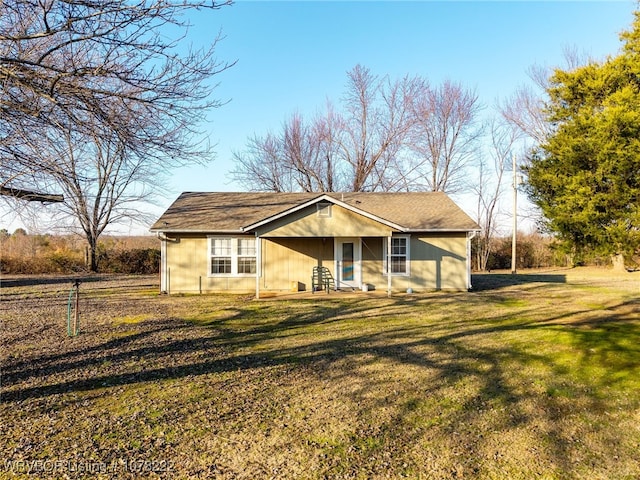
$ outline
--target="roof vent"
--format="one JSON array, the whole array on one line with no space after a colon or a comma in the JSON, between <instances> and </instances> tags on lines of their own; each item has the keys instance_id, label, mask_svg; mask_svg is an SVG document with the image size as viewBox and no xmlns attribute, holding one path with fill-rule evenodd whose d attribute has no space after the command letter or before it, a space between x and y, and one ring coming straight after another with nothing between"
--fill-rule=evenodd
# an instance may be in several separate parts
<instances>
[{"instance_id":1,"label":"roof vent","mask_svg":"<svg viewBox=\"0 0 640 480\"><path fill-rule=\"evenodd\" d=\"M318 217L329 218L331 218L331 208L332 204L330 203L324 202L322 203L318 203L316 204L317 208L317 213Z\"/></svg>"}]
</instances>

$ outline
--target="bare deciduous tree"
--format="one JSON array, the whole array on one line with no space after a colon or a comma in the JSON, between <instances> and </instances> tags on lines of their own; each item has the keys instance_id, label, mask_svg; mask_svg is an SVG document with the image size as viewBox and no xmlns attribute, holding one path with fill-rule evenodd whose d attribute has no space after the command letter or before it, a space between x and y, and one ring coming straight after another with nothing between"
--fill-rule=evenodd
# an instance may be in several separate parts
<instances>
[{"instance_id":1,"label":"bare deciduous tree","mask_svg":"<svg viewBox=\"0 0 640 480\"><path fill-rule=\"evenodd\" d=\"M553 131L554 127L552 123L548 121L545 111L544 94L549 86L549 81L554 69L547 66L533 65L528 69L527 74L533 85L522 86L499 107L501 114L508 122L517 127L524 136L529 138L536 145L543 144ZM565 47L563 51L564 69L572 70L592 62L593 58L587 52L581 52L574 47Z\"/></svg>"},{"instance_id":2,"label":"bare deciduous tree","mask_svg":"<svg viewBox=\"0 0 640 480\"><path fill-rule=\"evenodd\" d=\"M291 167L298 189L306 192L333 191L336 182L335 159L335 151L333 125L330 118L316 117L309 125L305 124L300 114L295 114L283 125L283 159L285 164Z\"/></svg>"},{"instance_id":3,"label":"bare deciduous tree","mask_svg":"<svg viewBox=\"0 0 640 480\"><path fill-rule=\"evenodd\" d=\"M477 196L477 217L481 230L475 241L476 249L477 266L479 270L486 270L489 256L493 250L497 232L499 203L504 187L504 173L508 170L515 146L521 136L517 127L503 120L493 119L490 123L490 142L488 155L489 161L481 157L478 166L478 182L474 189Z\"/></svg>"},{"instance_id":4,"label":"bare deciduous tree","mask_svg":"<svg viewBox=\"0 0 640 480\"><path fill-rule=\"evenodd\" d=\"M415 181L427 190L455 193L466 187L464 171L467 166L474 161L477 154L478 140L483 133L477 122L477 115L480 109L477 95L473 92L465 89L459 84L446 80L441 86L428 88L414 102L414 122L411 134L410 147L417 155L414 171L419 174Z\"/></svg>"},{"instance_id":5,"label":"bare deciduous tree","mask_svg":"<svg viewBox=\"0 0 640 480\"><path fill-rule=\"evenodd\" d=\"M403 188L407 179L404 166L399 163L400 153L406 149L407 135L412 123L412 103L424 88L424 80L406 77L397 81L377 77L359 64L349 72L346 93L342 100L343 112L336 112L330 104L325 113L317 115L309 122L305 122L300 114L295 114L283 124L282 135L270 135L250 138L247 151L235 154L236 168L232 173L233 178L251 189L284 191L377 191Z\"/></svg>"},{"instance_id":6,"label":"bare deciduous tree","mask_svg":"<svg viewBox=\"0 0 640 480\"><path fill-rule=\"evenodd\" d=\"M263 191L284 192L296 190L291 174L290 168L282 161L283 155L283 146L280 138L271 132L263 137L255 135L248 140L247 149L243 152L234 152L233 156L235 161L236 167L232 174L236 182L242 185L244 189L255 191Z\"/></svg>"},{"instance_id":7,"label":"bare deciduous tree","mask_svg":"<svg viewBox=\"0 0 640 480\"><path fill-rule=\"evenodd\" d=\"M550 125L546 120L544 113L544 103L540 95L535 92L531 87L520 87L501 107L501 115L510 123L519 129L522 134L528 137L538 144L542 143L550 132Z\"/></svg>"},{"instance_id":8,"label":"bare deciduous tree","mask_svg":"<svg viewBox=\"0 0 640 480\"><path fill-rule=\"evenodd\" d=\"M64 200L57 210L58 225L67 225L67 230L76 231L86 239L89 252L89 265L92 271L97 271L97 249L99 237L110 224L126 219L147 220L141 206L157 197L166 176L177 163L170 160L165 161L164 154L151 149L147 151L129 148L117 133L102 129L105 127L95 122L93 130L77 131L47 128L39 138L24 137L24 146L34 152L42 152L42 167L46 169L46 176L54 181L56 186L64 195ZM165 140L171 145L182 133L175 131L166 133ZM145 119L142 112L131 122L143 126Z\"/></svg>"},{"instance_id":9,"label":"bare deciduous tree","mask_svg":"<svg viewBox=\"0 0 640 480\"><path fill-rule=\"evenodd\" d=\"M141 204L150 198L167 172L177 166L208 161L211 157L210 148L197 128L208 109L219 106L220 102L212 98L212 77L230 66L215 60L214 52L219 36L206 49L194 50L184 43L188 25L186 13L198 9L216 9L231 2L143 0L132 3L125 0L8 0L0 4L0 186L12 192L36 189L47 191L55 188L64 193L65 199L60 211L78 227L89 243L92 271L97 268L95 252L98 238L108 225L126 217L142 218Z\"/></svg>"},{"instance_id":10,"label":"bare deciduous tree","mask_svg":"<svg viewBox=\"0 0 640 480\"><path fill-rule=\"evenodd\" d=\"M348 74L347 91L344 100L345 109L344 120L344 128L341 136L339 154L342 161L349 166L350 184L350 191L373 191L382 189L387 173L405 142L412 121L411 108L415 97L421 93L424 83L421 79L405 77L398 81L392 82L387 77L380 79L363 66L357 65Z\"/></svg>"},{"instance_id":11,"label":"bare deciduous tree","mask_svg":"<svg viewBox=\"0 0 640 480\"><path fill-rule=\"evenodd\" d=\"M217 62L213 55L216 38L209 49L190 51L183 43L187 22L185 12L198 8L217 8L231 2L142 0L132 3L125 0L42 0L9 0L0 2L0 160L0 185L9 188L32 187L40 182L47 184L51 158L31 149L36 140L51 129L95 136L96 129L109 142L116 136L125 149L137 152L149 149L164 153L168 158L180 156L188 161L203 151L193 147L193 137L199 133L195 127L208 108L218 106L219 102L210 98L211 89L210 78L229 66ZM172 142L164 142L167 135L172 136Z\"/></svg>"},{"instance_id":12,"label":"bare deciduous tree","mask_svg":"<svg viewBox=\"0 0 640 480\"><path fill-rule=\"evenodd\" d=\"M68 131L65 136L57 141L49 138L49 150L58 153L58 160L50 172L58 181L59 188L64 192L65 200L60 211L66 218L72 220L71 229L78 228L87 241L89 254L89 266L92 271L97 271L98 266L97 249L99 237L109 225L124 219L141 219L140 203L152 199L161 181L160 171L146 157L126 148L116 135L109 142L104 135L95 135L91 138Z\"/></svg>"},{"instance_id":13,"label":"bare deciduous tree","mask_svg":"<svg viewBox=\"0 0 640 480\"><path fill-rule=\"evenodd\" d=\"M308 192L333 191L339 183L336 152L337 146L335 137L340 119L334 116L330 105L326 116L317 116L307 123L301 115L296 113L283 123L281 135L270 133L263 137L253 136L248 143L248 149L241 153L233 153L237 168L232 173L237 181L250 190L264 190L280 192L287 191L303 191Z\"/></svg>"}]
</instances>

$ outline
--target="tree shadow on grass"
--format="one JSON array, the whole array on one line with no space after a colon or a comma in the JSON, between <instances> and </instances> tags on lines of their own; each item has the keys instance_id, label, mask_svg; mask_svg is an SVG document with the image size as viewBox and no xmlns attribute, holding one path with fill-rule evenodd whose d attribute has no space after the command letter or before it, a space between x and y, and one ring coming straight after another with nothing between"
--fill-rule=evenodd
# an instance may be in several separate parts
<instances>
[{"instance_id":1,"label":"tree shadow on grass","mask_svg":"<svg viewBox=\"0 0 640 480\"><path fill-rule=\"evenodd\" d=\"M28 275L18 276L11 278L4 278L0 281L0 285L2 288L35 286L40 285L58 285L71 286L77 279L82 283L92 283L104 281L104 276L102 277L96 275L92 276L87 274L79 273L80 274L62 275Z\"/></svg>"},{"instance_id":2,"label":"tree shadow on grass","mask_svg":"<svg viewBox=\"0 0 640 480\"><path fill-rule=\"evenodd\" d=\"M295 309L277 321L262 321L255 325L246 324L257 312L236 306L223 320L213 319L194 325L181 319L151 320L131 326L132 332L71 351L43 353L35 359L10 361L3 366L3 386L7 386L30 378L79 369L86 370L106 362L117 363L132 359L155 359L147 365L160 364L166 355L204 352L227 351L224 359L155 368L96 378L88 378L25 390L11 390L3 394L3 401L10 401L86 389L105 384L118 385L161 378L177 378L195 373L218 372L243 366L286 363L289 358L302 359L313 362L326 356L330 360L357 353L363 354L369 351L377 356L399 356L402 362L434 367L428 358L407 353L415 346L428 344L438 349L470 337L549 328L557 320L563 321L570 313L559 313L542 321L514 321L511 313L492 318L490 322L450 322L454 327L448 328L445 320L423 327L415 325L395 330L382 327L382 333L365 334L327 341L313 341L303 346L275 350L263 349L257 354L234 355L236 349L249 349L274 339L286 342L286 337L311 336L310 327L329 330L343 319L357 319L372 321L403 312L403 307L414 303L415 298L390 300L372 309L365 298L318 305L307 305L300 311ZM622 357L630 356L623 364L636 366L640 357L640 343L633 341L639 334L638 316L633 302L624 302L602 312L599 316L573 323L565 328L574 336L576 347L585 352L611 351ZM388 348L368 346L384 337L394 345ZM465 354L463 358L483 358L488 354L478 351ZM496 361L512 350L494 351ZM268 305L259 313L263 319L269 316ZM273 311L275 316L280 309L275 305ZM526 318L526 310L519 313ZM241 327L235 324L243 320Z\"/></svg>"},{"instance_id":3,"label":"tree shadow on grass","mask_svg":"<svg viewBox=\"0 0 640 480\"><path fill-rule=\"evenodd\" d=\"M367 299L338 299L316 304L309 300L292 303L235 304L200 321L200 326L175 318L137 323L130 334L66 352L43 352L38 358L6 365L3 381L5 403L22 402L45 397L143 383L259 370L269 367L305 368L305 374L339 385L360 385L344 392L344 398L361 407L354 414L359 425L366 425L378 410L391 410L393 414L376 426L376 432L356 432L345 442L367 441L367 435L381 437L366 448L344 449L343 463L372 462L383 449L392 449L396 441L406 446L423 445L435 429L441 436L450 435L446 447L467 453L456 460L466 472L482 476L484 466L480 461L492 447L499 453L508 446L495 447L496 438L526 429L528 437L544 445L547 461L566 473L571 471L577 446L570 443L562 422L579 407L584 415L611 409L604 398L611 387L621 387L638 373L640 328L635 302L622 302L576 323L562 324L568 312L556 312L551 304L544 321L527 320L538 307L531 306L514 311L492 317L490 321L455 322L431 319L431 311L447 298L433 295L420 305L412 298L397 298L372 302ZM570 371L548 349L538 348L535 342L551 342L555 333L569 339L570 347L579 357ZM368 368L376 364L408 367L417 373L417 381L368 373ZM418 309L411 314L424 317L424 321L399 321L409 304ZM397 401L389 398L395 389L406 393ZM616 373L593 377L593 371ZM513 340L520 338L530 339L531 345ZM370 328L371 322L380 322L375 328ZM452 472L437 471L441 476Z\"/></svg>"},{"instance_id":4,"label":"tree shadow on grass","mask_svg":"<svg viewBox=\"0 0 640 480\"><path fill-rule=\"evenodd\" d=\"M235 355L234 350L240 348L250 348L267 340L281 336L296 336L298 328L304 330L313 325L323 325L329 322L337 322L341 315L349 315L342 302L325 303L289 312L277 304L265 305L259 308L236 306L223 308L222 319L213 314L210 319L200 319L195 322L180 318L154 319L131 325L121 325L120 330L125 329L123 333L111 332L116 337L101 342L97 336L93 341L86 332L77 338L84 341L78 348L62 351L43 350L36 358L32 357L24 360L19 357L4 362L2 373L4 390L0 399L5 402L35 398L73 391L82 391L98 388L169 378L180 378L188 375L223 371L249 365L259 357L251 355L246 357ZM73 381L13 390L5 387L27 380L47 380L50 376L57 377L68 372L94 373L97 367L107 364L116 366L133 360L138 362L138 369L126 373L82 378L75 374ZM189 364L191 358L205 352L215 355L221 351L232 352L225 360ZM186 364L165 366L164 364L182 360ZM5 344L16 343L15 338ZM283 317L274 321L271 317ZM164 366L152 368L159 364Z\"/></svg>"},{"instance_id":5,"label":"tree shadow on grass","mask_svg":"<svg viewBox=\"0 0 640 480\"><path fill-rule=\"evenodd\" d=\"M495 290L508 287L523 285L528 285L537 283L550 284L565 284L567 281L565 274L510 274L488 273L472 274L472 279L473 291L480 291Z\"/></svg>"}]
</instances>

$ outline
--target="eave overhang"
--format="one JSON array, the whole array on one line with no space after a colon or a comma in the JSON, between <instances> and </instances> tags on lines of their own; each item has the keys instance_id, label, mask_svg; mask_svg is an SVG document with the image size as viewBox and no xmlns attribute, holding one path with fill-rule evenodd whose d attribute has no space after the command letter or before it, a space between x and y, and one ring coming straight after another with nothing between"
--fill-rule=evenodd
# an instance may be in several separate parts
<instances>
[{"instance_id":1,"label":"eave overhang","mask_svg":"<svg viewBox=\"0 0 640 480\"><path fill-rule=\"evenodd\" d=\"M152 233L163 233L167 234L172 233L181 233L204 234L233 234L240 235L248 233L246 231L236 229L232 230L222 230L200 229L186 229L184 228L180 229L158 228L148 230Z\"/></svg>"}]
</instances>

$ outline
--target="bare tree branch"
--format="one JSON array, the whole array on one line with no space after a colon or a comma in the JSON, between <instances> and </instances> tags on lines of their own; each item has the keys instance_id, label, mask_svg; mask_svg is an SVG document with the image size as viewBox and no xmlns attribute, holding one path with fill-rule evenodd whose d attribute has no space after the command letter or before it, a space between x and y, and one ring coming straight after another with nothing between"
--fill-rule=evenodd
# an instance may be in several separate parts
<instances>
[{"instance_id":1,"label":"bare tree branch","mask_svg":"<svg viewBox=\"0 0 640 480\"><path fill-rule=\"evenodd\" d=\"M215 60L214 49L219 37L206 49L192 50L184 42L188 26L185 14L195 9L217 9L231 2L146 0L131 2L124 0L9 0L0 3L0 185L16 188L33 185L36 180L46 181L50 159L30 149L25 137L46 135L49 129L104 136L110 142L115 134L129 151L149 151L152 157L168 159L170 165L210 159L210 152L193 140L201 133L196 128L209 108L219 106L220 102L211 98L211 78L230 66ZM164 161L162 168L170 166Z\"/></svg>"},{"instance_id":2,"label":"bare tree branch","mask_svg":"<svg viewBox=\"0 0 640 480\"><path fill-rule=\"evenodd\" d=\"M474 189L477 196L477 219L482 231L475 239L477 261L477 265L480 270L486 270L489 257L495 247L495 238L497 233L499 201L503 193L504 183L504 173L508 170L515 147L522 134L515 125L506 122L502 117L492 119L489 127L491 139L488 155L489 161L481 157L478 167L478 182Z\"/></svg>"},{"instance_id":3,"label":"bare tree branch","mask_svg":"<svg viewBox=\"0 0 640 480\"><path fill-rule=\"evenodd\" d=\"M443 191L449 193L455 193L466 187L464 170L474 159L477 153L478 140L483 133L476 120L480 109L477 94L464 88L460 85L446 80L441 86L427 89L416 100L414 107L415 122L412 130L410 146L418 157L420 176L419 180L429 191Z\"/></svg>"},{"instance_id":4,"label":"bare tree branch","mask_svg":"<svg viewBox=\"0 0 640 480\"><path fill-rule=\"evenodd\" d=\"M393 82L386 78L380 79L359 64L348 73L348 84L343 100L343 112L336 112L329 103L326 112L307 121L298 113L283 123L281 135L268 134L264 137L253 136L245 152L235 154L236 168L232 173L233 178L248 188L256 190L295 191L376 191L401 188L407 178L399 160L401 152L406 150L406 139L412 123L412 103L424 87L424 81L419 78L405 78Z\"/></svg>"},{"instance_id":5,"label":"bare tree branch","mask_svg":"<svg viewBox=\"0 0 640 480\"><path fill-rule=\"evenodd\" d=\"M340 142L340 156L342 161L349 165L351 178L350 191L374 191L382 188L387 170L404 144L405 139L411 125L411 103L416 92L423 83L420 79L406 77L399 81L391 82L387 77L380 79L363 66L357 65L348 74L347 92L344 98L345 108L345 126Z\"/></svg>"}]
</instances>

